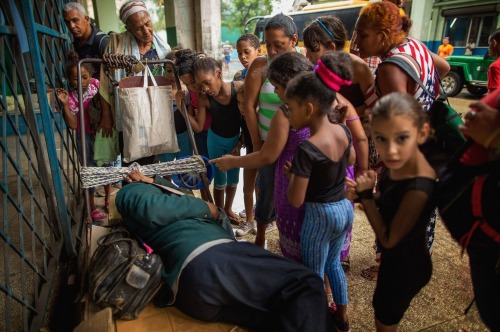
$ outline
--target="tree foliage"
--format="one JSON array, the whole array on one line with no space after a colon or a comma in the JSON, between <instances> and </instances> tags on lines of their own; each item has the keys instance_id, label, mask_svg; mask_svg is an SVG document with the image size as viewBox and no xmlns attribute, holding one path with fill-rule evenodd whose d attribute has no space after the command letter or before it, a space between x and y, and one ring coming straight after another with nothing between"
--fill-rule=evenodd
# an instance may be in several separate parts
<instances>
[{"instance_id":1,"label":"tree foliage","mask_svg":"<svg viewBox=\"0 0 500 332\"><path fill-rule=\"evenodd\" d=\"M221 14L222 26L227 27L229 30L236 31L243 34L245 22L252 17L262 15L267 15L271 13L273 0L222 0L221 5ZM249 31L253 31L252 27Z\"/></svg>"},{"instance_id":2,"label":"tree foliage","mask_svg":"<svg viewBox=\"0 0 500 332\"><path fill-rule=\"evenodd\" d=\"M157 2L153 1L149 1L147 5L148 9L148 10L153 18L153 22L154 30L157 31L164 30L166 29L165 12L164 2L162 1Z\"/></svg>"}]
</instances>

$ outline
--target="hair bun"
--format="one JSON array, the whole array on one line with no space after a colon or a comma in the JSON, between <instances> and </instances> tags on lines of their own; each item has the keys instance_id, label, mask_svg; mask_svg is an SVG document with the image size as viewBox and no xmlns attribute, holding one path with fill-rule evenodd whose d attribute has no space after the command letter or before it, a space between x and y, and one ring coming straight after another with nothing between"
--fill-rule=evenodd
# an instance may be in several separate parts
<instances>
[{"instance_id":1,"label":"hair bun","mask_svg":"<svg viewBox=\"0 0 500 332\"><path fill-rule=\"evenodd\" d=\"M66 54L67 61L72 62L78 62L80 60L79 57L78 53L74 51L71 51Z\"/></svg>"}]
</instances>

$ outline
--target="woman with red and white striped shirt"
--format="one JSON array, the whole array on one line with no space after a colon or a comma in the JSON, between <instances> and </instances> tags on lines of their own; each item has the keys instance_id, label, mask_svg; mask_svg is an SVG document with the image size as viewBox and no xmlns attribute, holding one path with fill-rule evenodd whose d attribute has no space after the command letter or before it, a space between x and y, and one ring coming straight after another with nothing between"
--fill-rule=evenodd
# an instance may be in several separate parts
<instances>
[{"instance_id":1,"label":"woman with red and white striped shirt","mask_svg":"<svg viewBox=\"0 0 500 332\"><path fill-rule=\"evenodd\" d=\"M374 83L367 91L365 95L365 104L371 109L381 97L392 92L401 92L411 94L422 106L424 111L428 111L439 93L439 76L444 76L450 67L447 62L436 54L430 52L424 44L419 41L408 36L412 23L408 16L401 16L398 7L390 2L385 1L369 4L361 10L355 30L356 37L354 43L360 57L364 58L372 56L376 56L382 59L375 73L376 78ZM415 69L423 84L432 95L428 95L401 67L386 60L397 54L405 58ZM376 169L379 176L384 169L372 142L370 140L369 168ZM429 221L428 234L428 244L429 252L432 252L434 236L434 230L436 215L434 214ZM370 270L370 276L365 276L370 279L376 278L377 268L374 266L363 272Z\"/></svg>"}]
</instances>

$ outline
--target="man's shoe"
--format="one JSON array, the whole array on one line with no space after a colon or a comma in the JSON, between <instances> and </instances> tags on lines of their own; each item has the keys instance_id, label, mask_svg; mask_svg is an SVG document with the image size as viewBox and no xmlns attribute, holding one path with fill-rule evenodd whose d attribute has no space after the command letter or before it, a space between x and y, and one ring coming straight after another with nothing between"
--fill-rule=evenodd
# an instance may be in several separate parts
<instances>
[{"instance_id":1,"label":"man's shoe","mask_svg":"<svg viewBox=\"0 0 500 332\"><path fill-rule=\"evenodd\" d=\"M247 234L254 228L254 223L244 222L241 223L239 228L235 230L235 235L239 237L245 236Z\"/></svg>"}]
</instances>

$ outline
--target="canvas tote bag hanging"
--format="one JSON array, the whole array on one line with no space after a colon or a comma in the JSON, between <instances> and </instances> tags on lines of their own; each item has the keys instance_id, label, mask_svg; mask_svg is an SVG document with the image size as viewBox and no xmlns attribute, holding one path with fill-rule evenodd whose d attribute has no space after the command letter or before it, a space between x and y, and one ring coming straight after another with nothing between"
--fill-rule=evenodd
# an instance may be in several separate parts
<instances>
[{"instance_id":1,"label":"canvas tote bag hanging","mask_svg":"<svg viewBox=\"0 0 500 332\"><path fill-rule=\"evenodd\" d=\"M163 153L170 153L179 151L174 121L172 98L172 90L169 81L165 78L160 76L154 77L151 72L148 65L146 64L142 81L140 76L132 77L121 80L118 90L119 105L122 116L123 134L124 141L123 158L124 162L131 162L140 158Z\"/></svg>"}]
</instances>

